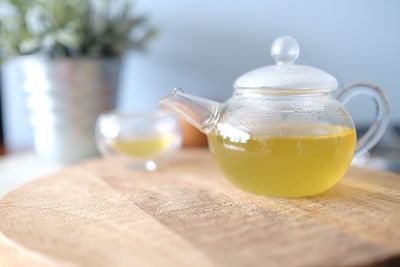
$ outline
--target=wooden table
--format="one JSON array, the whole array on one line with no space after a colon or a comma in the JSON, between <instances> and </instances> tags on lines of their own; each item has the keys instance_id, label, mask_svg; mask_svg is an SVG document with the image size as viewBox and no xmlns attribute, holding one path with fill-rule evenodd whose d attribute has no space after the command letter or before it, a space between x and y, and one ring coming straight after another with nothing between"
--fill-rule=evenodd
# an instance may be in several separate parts
<instances>
[{"instance_id":1,"label":"wooden table","mask_svg":"<svg viewBox=\"0 0 400 267\"><path fill-rule=\"evenodd\" d=\"M48 174L65 166L66 165L58 162L54 162L46 160L40 158L31 151L24 151L10 154L5 156L0 156L0 197L13 189L18 187L29 181L41 176Z\"/></svg>"},{"instance_id":2,"label":"wooden table","mask_svg":"<svg viewBox=\"0 0 400 267\"><path fill-rule=\"evenodd\" d=\"M0 267L33 266L256 266L400 266L400 175L352 167L341 182L327 193L312 198L294 199L283 199L254 196L241 191L227 182L216 167L209 153L204 150L187 150L180 153L174 162L161 171L153 173L129 170L113 162L102 160L94 160L66 168L27 184L11 192L0 201Z\"/></svg>"}]
</instances>

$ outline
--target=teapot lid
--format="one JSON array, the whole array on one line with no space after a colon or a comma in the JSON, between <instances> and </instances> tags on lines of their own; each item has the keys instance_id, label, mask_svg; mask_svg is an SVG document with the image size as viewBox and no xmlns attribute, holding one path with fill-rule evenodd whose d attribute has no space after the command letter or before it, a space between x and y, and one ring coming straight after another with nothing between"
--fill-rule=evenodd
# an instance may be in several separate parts
<instances>
[{"instance_id":1,"label":"teapot lid","mask_svg":"<svg viewBox=\"0 0 400 267\"><path fill-rule=\"evenodd\" d=\"M310 66L300 65L294 63L298 57L300 51L298 43L295 39L289 36L283 36L276 39L271 46L271 55L275 60L277 64L262 67L251 71L239 77L234 83L234 88L238 90L255 89L274 90L303 91L330 91L337 88L337 81L333 76L322 70Z\"/></svg>"}]
</instances>

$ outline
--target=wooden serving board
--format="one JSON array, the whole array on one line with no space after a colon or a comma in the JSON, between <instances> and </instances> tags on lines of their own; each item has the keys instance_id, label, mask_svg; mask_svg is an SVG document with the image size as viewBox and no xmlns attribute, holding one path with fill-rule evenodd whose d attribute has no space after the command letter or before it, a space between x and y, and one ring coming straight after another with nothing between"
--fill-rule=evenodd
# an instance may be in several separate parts
<instances>
[{"instance_id":1,"label":"wooden serving board","mask_svg":"<svg viewBox=\"0 0 400 267\"><path fill-rule=\"evenodd\" d=\"M180 153L174 162L161 171L152 173L129 170L110 161L96 160L70 167L27 184L10 193L0 201L0 267L41 266L174 266L247 266L400 266L400 175L355 168L351 168L344 179L329 192L312 198L294 199L283 199L253 196L237 189L225 180L206 150L187 150Z\"/></svg>"}]
</instances>

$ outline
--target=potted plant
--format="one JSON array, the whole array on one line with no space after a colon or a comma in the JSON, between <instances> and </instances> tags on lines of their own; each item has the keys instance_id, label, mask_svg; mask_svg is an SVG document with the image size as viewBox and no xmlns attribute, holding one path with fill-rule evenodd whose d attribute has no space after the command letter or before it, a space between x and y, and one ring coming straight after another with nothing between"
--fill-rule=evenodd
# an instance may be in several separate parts
<instances>
[{"instance_id":1,"label":"potted plant","mask_svg":"<svg viewBox=\"0 0 400 267\"><path fill-rule=\"evenodd\" d=\"M35 149L39 154L63 161L74 161L97 154L93 135L95 120L99 113L114 108L121 58L128 49L141 50L155 34L154 28L149 25L147 17L134 13L132 1L94 0L71 0L65 1L43 0L8 0L1 2L0 13L0 54L1 60L16 66L21 76L19 81L27 96L26 100L30 115L30 122L33 127Z\"/></svg>"}]
</instances>

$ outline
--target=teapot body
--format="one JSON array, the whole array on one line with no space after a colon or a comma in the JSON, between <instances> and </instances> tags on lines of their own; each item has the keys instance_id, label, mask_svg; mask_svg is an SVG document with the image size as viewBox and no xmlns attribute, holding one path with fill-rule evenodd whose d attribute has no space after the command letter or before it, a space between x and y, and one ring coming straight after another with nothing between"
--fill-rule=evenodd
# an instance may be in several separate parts
<instances>
[{"instance_id":1,"label":"teapot body","mask_svg":"<svg viewBox=\"0 0 400 267\"><path fill-rule=\"evenodd\" d=\"M233 96L224 103L219 115L218 122L212 134L217 133L224 129L224 125L229 125L234 128L248 133L254 135L266 135L309 134L311 135L319 133L320 127L315 128L311 127L302 127L308 125L334 125L353 129L354 125L353 120L342 103L337 100L329 93L289 94L278 94L235 92Z\"/></svg>"},{"instance_id":2,"label":"teapot body","mask_svg":"<svg viewBox=\"0 0 400 267\"><path fill-rule=\"evenodd\" d=\"M335 100L329 93L337 88L337 80L327 72L311 66L294 64L299 55L299 46L296 40L289 36L284 36L275 40L271 47L271 55L277 64L260 67L248 72L236 79L234 86L235 90L232 98L222 104L217 102L188 94L177 88L160 102L161 106L175 112L207 135L210 149L226 177L243 190L260 195L284 197L301 197L319 194L332 187L343 176L351 162L352 158L368 151L381 139L388 125L390 110L385 94L377 85L363 82L355 83L342 89ZM367 132L357 141L354 123L343 105L357 95L365 95L372 98L377 107L376 118Z\"/></svg>"},{"instance_id":3,"label":"teapot body","mask_svg":"<svg viewBox=\"0 0 400 267\"><path fill-rule=\"evenodd\" d=\"M356 144L356 135L353 122L343 105L336 100L328 93L312 93L299 96L298 94L276 94L236 92L233 97L226 102L221 110L218 121L213 130L208 133L209 147L215 159L227 178L242 189L255 194L284 197L300 197L318 194L325 191L334 185L343 175L351 162Z\"/></svg>"}]
</instances>

